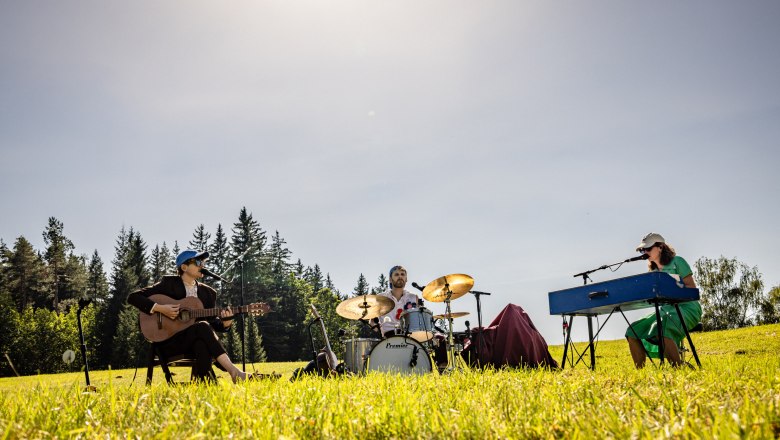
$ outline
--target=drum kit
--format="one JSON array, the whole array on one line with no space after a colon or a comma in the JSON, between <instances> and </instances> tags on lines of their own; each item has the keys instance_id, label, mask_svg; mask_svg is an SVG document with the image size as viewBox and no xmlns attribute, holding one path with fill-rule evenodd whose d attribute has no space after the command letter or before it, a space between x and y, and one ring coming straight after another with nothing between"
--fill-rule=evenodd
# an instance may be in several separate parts
<instances>
[{"instance_id":1,"label":"drum kit","mask_svg":"<svg viewBox=\"0 0 780 440\"><path fill-rule=\"evenodd\" d=\"M400 328L395 334L384 339L372 338L353 338L344 341L345 348L344 361L347 371L356 374L364 374L369 371L388 372L403 374L425 374L433 371L432 353L436 344L445 342L440 340L444 331L434 324L440 319L448 323L446 331L446 345L448 349L448 360L446 370L455 370L459 361L453 330L453 320L468 315L468 312L451 312L451 301L468 294L474 284L473 277L463 274L449 274L436 279L425 286L422 290L422 296L427 302L445 302L446 310L444 314L434 315L424 307L415 308L404 311L400 317ZM364 323L393 311L394 301L386 296L366 294L345 300L337 306L336 311L339 315L347 319L360 321Z\"/></svg>"}]
</instances>

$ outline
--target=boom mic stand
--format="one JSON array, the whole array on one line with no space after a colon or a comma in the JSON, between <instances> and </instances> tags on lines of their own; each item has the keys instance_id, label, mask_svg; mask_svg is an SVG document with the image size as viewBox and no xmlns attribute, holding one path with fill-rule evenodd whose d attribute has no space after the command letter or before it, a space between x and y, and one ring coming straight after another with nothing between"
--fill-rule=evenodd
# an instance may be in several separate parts
<instances>
[{"instance_id":1,"label":"boom mic stand","mask_svg":"<svg viewBox=\"0 0 780 440\"><path fill-rule=\"evenodd\" d=\"M83 298L78 300L77 320L81 349L82 359L84 364L86 384L85 391L90 392L97 392L96 386L92 386L90 382L88 360L86 351L86 347L81 318L81 312L86 306L90 304L91 300L86 298Z\"/></svg>"},{"instance_id":2,"label":"boom mic stand","mask_svg":"<svg viewBox=\"0 0 780 440\"><path fill-rule=\"evenodd\" d=\"M565 367L569 346L572 346L572 354L571 365L574 366L574 346L571 340L571 335L572 323L574 315L570 315L568 323L564 323L566 329L565 332L564 351L561 368ZM592 279L590 279L589 274L602 270L609 269L615 266L620 266L623 264L636 259L628 259L620 262L607 265L603 265L597 268L586 271L573 275L574 278L582 277L583 281L583 285L587 285L589 279L592 283ZM588 315L587 317L589 337L589 343L587 348L590 352L591 363L592 369L595 364L595 352L593 344L593 325L592 321L593 315ZM584 354L584 351L580 356L580 360Z\"/></svg>"},{"instance_id":3,"label":"boom mic stand","mask_svg":"<svg viewBox=\"0 0 780 440\"><path fill-rule=\"evenodd\" d=\"M243 254L236 258L220 276L222 277L232 270L237 264L240 266L241 286L240 291L240 306L245 306L245 257L254 246L255 245L250 245L243 253ZM240 332L241 344L242 370L246 371L245 340L245 324L244 315L242 314L240 318Z\"/></svg>"},{"instance_id":4,"label":"boom mic stand","mask_svg":"<svg viewBox=\"0 0 780 440\"><path fill-rule=\"evenodd\" d=\"M477 335L477 365L481 367L481 355L483 347L484 342L483 337L484 329L482 326L482 316L480 295L491 295L491 293L486 292L474 291L470 291L475 297L477 304L477 308L478 328L480 329Z\"/></svg>"}]
</instances>

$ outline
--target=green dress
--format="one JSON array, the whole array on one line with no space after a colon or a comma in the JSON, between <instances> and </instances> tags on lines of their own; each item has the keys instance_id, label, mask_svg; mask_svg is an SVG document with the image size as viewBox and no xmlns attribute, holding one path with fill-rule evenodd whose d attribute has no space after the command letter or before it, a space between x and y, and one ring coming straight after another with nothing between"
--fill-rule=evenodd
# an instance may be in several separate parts
<instances>
[{"instance_id":1,"label":"green dress","mask_svg":"<svg viewBox=\"0 0 780 440\"><path fill-rule=\"evenodd\" d=\"M659 358L659 349L658 345L648 342L648 339L657 340L657 325L656 316L654 312L635 322L626 330L625 337L639 338L642 342L650 357ZM675 341L678 346L685 337L685 333L677 315L674 305L662 305L660 311L664 336ZM702 311L699 301L691 301L678 304L687 328L691 329L700 322ZM682 257L675 256L670 263L665 266L661 271L679 276L680 281L692 273L690 266Z\"/></svg>"}]
</instances>

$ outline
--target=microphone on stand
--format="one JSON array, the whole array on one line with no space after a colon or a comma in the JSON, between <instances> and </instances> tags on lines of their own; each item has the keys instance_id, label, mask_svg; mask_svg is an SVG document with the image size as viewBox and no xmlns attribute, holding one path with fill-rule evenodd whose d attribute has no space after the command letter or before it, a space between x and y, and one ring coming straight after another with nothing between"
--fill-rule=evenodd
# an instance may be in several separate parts
<instances>
[{"instance_id":1,"label":"microphone on stand","mask_svg":"<svg viewBox=\"0 0 780 440\"><path fill-rule=\"evenodd\" d=\"M630 258L625 260L624 263L636 261L641 260L645 260L649 258L649 255L647 254L642 254L642 255Z\"/></svg>"},{"instance_id":2,"label":"microphone on stand","mask_svg":"<svg viewBox=\"0 0 780 440\"><path fill-rule=\"evenodd\" d=\"M416 282L412 282L411 285L417 289L421 291L425 290L424 289L423 287L419 286Z\"/></svg>"},{"instance_id":3,"label":"microphone on stand","mask_svg":"<svg viewBox=\"0 0 780 440\"><path fill-rule=\"evenodd\" d=\"M229 281L214 273L205 268L201 268L200 271L204 276L207 276L218 280L224 283L229 283Z\"/></svg>"}]
</instances>

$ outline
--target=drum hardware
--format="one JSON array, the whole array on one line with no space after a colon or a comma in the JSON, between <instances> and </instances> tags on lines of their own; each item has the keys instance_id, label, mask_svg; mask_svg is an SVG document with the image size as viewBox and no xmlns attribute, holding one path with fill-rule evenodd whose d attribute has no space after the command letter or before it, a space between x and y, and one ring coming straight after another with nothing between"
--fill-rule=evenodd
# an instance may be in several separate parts
<instances>
[{"instance_id":1,"label":"drum hardware","mask_svg":"<svg viewBox=\"0 0 780 440\"><path fill-rule=\"evenodd\" d=\"M390 312L394 306L394 302L389 298L379 295L363 295L347 299L341 302L336 309L337 314L347 319L356 320L368 320L382 316Z\"/></svg>"},{"instance_id":2,"label":"drum hardware","mask_svg":"<svg viewBox=\"0 0 780 440\"><path fill-rule=\"evenodd\" d=\"M453 333L453 313L451 309L451 300L459 298L469 292L473 286L474 280L471 276L464 274L453 274L440 277L427 284L423 290L423 296L426 300L436 302L445 302L445 315L449 324L448 333L449 358L451 362L443 372L451 372L459 368L460 360L456 357Z\"/></svg>"},{"instance_id":3,"label":"drum hardware","mask_svg":"<svg viewBox=\"0 0 780 440\"><path fill-rule=\"evenodd\" d=\"M450 314L445 313L445 314L434 315L432 319L444 319L457 318L469 315L471 313L467 312L454 312Z\"/></svg>"},{"instance_id":4,"label":"drum hardware","mask_svg":"<svg viewBox=\"0 0 780 440\"><path fill-rule=\"evenodd\" d=\"M427 284L423 290L423 299L433 302L444 302L448 300L456 299L468 293L473 286L474 280L471 276L464 274L450 274L436 279Z\"/></svg>"}]
</instances>

